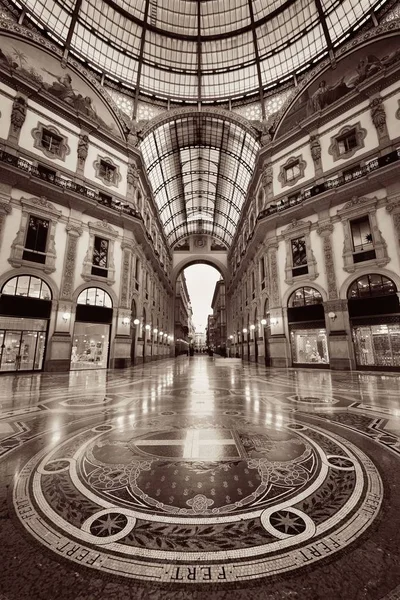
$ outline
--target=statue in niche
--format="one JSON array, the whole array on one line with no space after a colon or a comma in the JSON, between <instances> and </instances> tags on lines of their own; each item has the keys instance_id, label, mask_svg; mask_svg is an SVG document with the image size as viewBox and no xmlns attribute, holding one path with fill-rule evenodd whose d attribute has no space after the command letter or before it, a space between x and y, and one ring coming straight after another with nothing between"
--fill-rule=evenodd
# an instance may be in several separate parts
<instances>
[{"instance_id":1,"label":"statue in niche","mask_svg":"<svg viewBox=\"0 0 400 600\"><path fill-rule=\"evenodd\" d=\"M383 100L381 97L377 97L370 100L369 106L371 113L371 118L375 127L379 132L383 132L385 128L386 122L386 116L385 109L383 105Z\"/></svg>"},{"instance_id":2,"label":"statue in niche","mask_svg":"<svg viewBox=\"0 0 400 600\"><path fill-rule=\"evenodd\" d=\"M14 134L18 134L24 123L26 118L27 108L27 102L25 98L21 96L18 96L14 99L12 108L11 119L12 130Z\"/></svg>"},{"instance_id":3,"label":"statue in niche","mask_svg":"<svg viewBox=\"0 0 400 600\"><path fill-rule=\"evenodd\" d=\"M273 172L272 167L271 165L267 165L262 174L262 184L264 188L268 188L273 182Z\"/></svg>"},{"instance_id":4,"label":"statue in niche","mask_svg":"<svg viewBox=\"0 0 400 600\"><path fill-rule=\"evenodd\" d=\"M127 182L129 187L131 187L136 188L139 180L139 170L136 165L135 163L130 163L128 164L127 175Z\"/></svg>"},{"instance_id":5,"label":"statue in niche","mask_svg":"<svg viewBox=\"0 0 400 600\"><path fill-rule=\"evenodd\" d=\"M310 135L310 149L313 161L317 164L320 162L321 158L321 146L319 140L319 136L317 135Z\"/></svg>"},{"instance_id":6,"label":"statue in niche","mask_svg":"<svg viewBox=\"0 0 400 600\"><path fill-rule=\"evenodd\" d=\"M78 163L80 168L83 168L88 155L89 139L88 135L84 134L80 134L79 137L77 153L78 157Z\"/></svg>"}]
</instances>

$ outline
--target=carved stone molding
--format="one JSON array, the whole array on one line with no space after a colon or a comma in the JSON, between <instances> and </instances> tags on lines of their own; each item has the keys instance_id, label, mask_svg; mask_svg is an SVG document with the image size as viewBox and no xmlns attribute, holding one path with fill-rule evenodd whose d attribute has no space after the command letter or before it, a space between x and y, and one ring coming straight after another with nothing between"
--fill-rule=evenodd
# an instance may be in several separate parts
<instances>
[{"instance_id":1,"label":"carved stone molding","mask_svg":"<svg viewBox=\"0 0 400 600\"><path fill-rule=\"evenodd\" d=\"M334 312L346 312L348 309L348 304L347 300L341 299L331 299L323 303L325 313Z\"/></svg>"},{"instance_id":2,"label":"carved stone molding","mask_svg":"<svg viewBox=\"0 0 400 600\"><path fill-rule=\"evenodd\" d=\"M338 293L333 251L332 240L333 224L328 221L320 223L317 229L317 233L323 238L323 250L325 269L327 281L328 296L330 300L334 300L338 298Z\"/></svg>"},{"instance_id":3,"label":"carved stone molding","mask_svg":"<svg viewBox=\"0 0 400 600\"><path fill-rule=\"evenodd\" d=\"M352 157L357 152L365 146L364 141L367 135L367 130L361 127L361 122L356 123L351 125L347 125L341 128L338 133L331 137L331 143L328 149L328 153L332 156L334 161L342 160L346 160ZM339 142L340 138L353 131L357 142L356 146L343 153L340 153L339 146Z\"/></svg>"},{"instance_id":4,"label":"carved stone molding","mask_svg":"<svg viewBox=\"0 0 400 600\"><path fill-rule=\"evenodd\" d=\"M295 218L286 228L282 233L285 240L286 251L285 272L285 282L290 286L294 281L313 280L318 277L317 264L311 245L310 237L311 225L312 225L311 221L299 221ZM292 240L300 237L304 237L306 250L307 261L307 265L308 270L307 274L294 276L293 273L293 265Z\"/></svg>"},{"instance_id":5,"label":"carved stone molding","mask_svg":"<svg viewBox=\"0 0 400 600\"><path fill-rule=\"evenodd\" d=\"M270 303L270 307L279 307L281 304L280 292L279 277L278 263L277 258L277 251L279 245L277 241L271 241L267 247L267 254L268 268L269 278L268 276L269 287L270 295L269 293Z\"/></svg>"},{"instance_id":6,"label":"carved stone molding","mask_svg":"<svg viewBox=\"0 0 400 600\"><path fill-rule=\"evenodd\" d=\"M67 137L63 135L60 131L53 126L44 124L39 121L37 125L31 132L34 141L33 146L44 154L48 158L52 160L57 159L65 162L66 155L70 154L70 148L67 142ZM56 150L57 151L52 151L43 144L43 137L44 131L47 131L60 139L60 143Z\"/></svg>"},{"instance_id":7,"label":"carved stone molding","mask_svg":"<svg viewBox=\"0 0 400 600\"><path fill-rule=\"evenodd\" d=\"M66 225L67 237L67 242L64 263L61 287L60 298L64 300L72 300L72 297L74 289L74 281L76 269L76 263L78 239L82 233L82 229L80 224L71 222Z\"/></svg>"},{"instance_id":8,"label":"carved stone molding","mask_svg":"<svg viewBox=\"0 0 400 600\"><path fill-rule=\"evenodd\" d=\"M354 196L350 201L345 204L343 208L337 211L337 214L341 220L344 228L344 241L343 248L344 270L350 273L354 272L358 269L365 267L366 265L382 267L386 265L390 260L387 253L387 245L378 226L376 213L378 200L375 196L371 198ZM351 230L351 220L364 216L368 216L370 223L372 238L372 242L376 257L373 259L356 263L354 261L354 251Z\"/></svg>"},{"instance_id":9,"label":"carved stone molding","mask_svg":"<svg viewBox=\"0 0 400 600\"><path fill-rule=\"evenodd\" d=\"M306 168L307 164L301 155L289 157L285 163L281 165L279 174L278 179L283 187L296 185L300 179L304 178ZM296 176L292 178L288 178L288 171L294 166L298 167L299 171Z\"/></svg>"},{"instance_id":10,"label":"carved stone molding","mask_svg":"<svg viewBox=\"0 0 400 600\"><path fill-rule=\"evenodd\" d=\"M11 246L11 253L8 260L13 267L17 268L25 265L42 270L46 273L51 273L55 271L56 252L55 243L55 232L57 223L63 213L58 210L44 197L36 198L37 197L27 198L22 197L20 201L22 209L20 226L16 236ZM29 223L29 216L38 217L49 221L49 226L46 245L45 264L30 261L23 258L23 254L25 249L25 241Z\"/></svg>"},{"instance_id":11,"label":"carved stone molding","mask_svg":"<svg viewBox=\"0 0 400 600\"><path fill-rule=\"evenodd\" d=\"M98 156L96 160L93 164L95 171L95 177L108 187L112 186L118 188L120 182L122 178L120 171L119 165L116 163L109 157ZM103 164L106 168L105 172L103 172Z\"/></svg>"}]
</instances>

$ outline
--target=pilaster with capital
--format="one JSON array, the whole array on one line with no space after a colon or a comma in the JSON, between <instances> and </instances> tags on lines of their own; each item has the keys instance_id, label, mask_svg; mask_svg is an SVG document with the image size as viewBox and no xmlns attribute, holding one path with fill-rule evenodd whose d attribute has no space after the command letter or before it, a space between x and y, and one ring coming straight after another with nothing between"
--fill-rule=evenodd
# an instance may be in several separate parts
<instances>
[{"instance_id":1,"label":"pilaster with capital","mask_svg":"<svg viewBox=\"0 0 400 600\"><path fill-rule=\"evenodd\" d=\"M328 221L320 223L317 229L317 233L322 237L323 243L323 250L325 269L327 280L328 299L333 300L338 298L337 284L333 254L332 238L333 224Z\"/></svg>"},{"instance_id":2,"label":"pilaster with capital","mask_svg":"<svg viewBox=\"0 0 400 600\"><path fill-rule=\"evenodd\" d=\"M397 250L400 255L400 194L397 195L393 196L387 198L386 210L392 215L393 223L397 240Z\"/></svg>"},{"instance_id":3,"label":"pilaster with capital","mask_svg":"<svg viewBox=\"0 0 400 600\"><path fill-rule=\"evenodd\" d=\"M132 274L132 259L134 248L132 240L123 240L121 244L121 248L123 253L121 267L120 303L119 303L120 307L128 309L130 306L130 289Z\"/></svg>"},{"instance_id":4,"label":"pilaster with capital","mask_svg":"<svg viewBox=\"0 0 400 600\"><path fill-rule=\"evenodd\" d=\"M281 306L279 279L278 263L277 258L278 242L277 240L271 242L267 247L268 266L269 280L270 302L270 308L273 308Z\"/></svg>"},{"instance_id":5,"label":"pilaster with capital","mask_svg":"<svg viewBox=\"0 0 400 600\"><path fill-rule=\"evenodd\" d=\"M61 286L60 299L71 301L74 289L74 281L76 269L77 248L78 240L82 233L82 229L79 222L70 222L66 224L67 237L67 241Z\"/></svg>"}]
</instances>

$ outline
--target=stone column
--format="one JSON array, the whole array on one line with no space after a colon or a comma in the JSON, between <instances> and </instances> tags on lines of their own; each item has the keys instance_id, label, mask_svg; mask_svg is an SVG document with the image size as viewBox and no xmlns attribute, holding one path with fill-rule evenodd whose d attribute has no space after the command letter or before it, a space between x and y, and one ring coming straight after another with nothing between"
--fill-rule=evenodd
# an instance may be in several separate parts
<instances>
[{"instance_id":1,"label":"stone column","mask_svg":"<svg viewBox=\"0 0 400 600\"><path fill-rule=\"evenodd\" d=\"M4 183L0 183L0 246L1 246L3 235L4 226L7 215L11 213L11 194L12 186Z\"/></svg>"},{"instance_id":2,"label":"stone column","mask_svg":"<svg viewBox=\"0 0 400 600\"><path fill-rule=\"evenodd\" d=\"M327 279L328 299L333 300L338 299L338 294L336 277L332 243L333 224L328 221L320 223L317 229L317 233L322 237L323 243L323 250L325 270Z\"/></svg>"},{"instance_id":3,"label":"stone column","mask_svg":"<svg viewBox=\"0 0 400 600\"><path fill-rule=\"evenodd\" d=\"M328 219L321 220L316 232L322 237L325 269L327 280L328 299L324 304L325 319L328 338L330 365L331 369L349 369L353 367L352 339L347 304L347 300L340 300L338 292L333 253L332 238L333 225Z\"/></svg>"},{"instance_id":4,"label":"stone column","mask_svg":"<svg viewBox=\"0 0 400 600\"><path fill-rule=\"evenodd\" d=\"M69 371L70 367L70 362L72 342L72 334L74 323L75 307L73 302L74 282L76 270L77 242L82 233L81 222L69 221L66 226L67 239L60 292L60 298L58 304L58 309L56 315L55 331L49 343L49 347L48 358L46 362L46 370L51 371Z\"/></svg>"},{"instance_id":5,"label":"stone column","mask_svg":"<svg viewBox=\"0 0 400 600\"><path fill-rule=\"evenodd\" d=\"M387 198L386 210L392 215L393 223L397 240L397 250L400 257L400 192Z\"/></svg>"},{"instance_id":6,"label":"stone column","mask_svg":"<svg viewBox=\"0 0 400 600\"><path fill-rule=\"evenodd\" d=\"M278 242L277 238L272 238L267 244L268 273L269 285L270 315L271 335L269 339L270 365L274 367L288 367L290 362L287 343L284 326L284 318L280 293L279 274L277 258Z\"/></svg>"},{"instance_id":7,"label":"stone column","mask_svg":"<svg viewBox=\"0 0 400 600\"><path fill-rule=\"evenodd\" d=\"M130 321L132 317L130 303L131 299L130 294L130 282L132 275L132 258L134 250L134 245L133 240L124 239L121 244L121 248L123 253L121 265L121 273L120 294L117 321L117 329L114 344L114 368L125 368L131 365L131 345L132 343L131 332L136 333L136 329L131 327Z\"/></svg>"}]
</instances>

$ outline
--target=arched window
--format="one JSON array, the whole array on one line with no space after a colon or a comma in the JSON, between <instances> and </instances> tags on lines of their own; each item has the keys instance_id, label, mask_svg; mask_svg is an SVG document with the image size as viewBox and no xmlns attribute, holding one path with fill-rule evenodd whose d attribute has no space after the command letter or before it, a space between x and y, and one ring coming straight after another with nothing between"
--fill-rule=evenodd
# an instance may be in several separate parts
<instances>
[{"instance_id":1,"label":"arched window","mask_svg":"<svg viewBox=\"0 0 400 600\"><path fill-rule=\"evenodd\" d=\"M397 290L393 281L387 277L379 274L368 274L358 279L351 284L348 290L348 294L347 295L348 299L367 298L379 296L387 296L396 294Z\"/></svg>"},{"instance_id":2,"label":"arched window","mask_svg":"<svg viewBox=\"0 0 400 600\"><path fill-rule=\"evenodd\" d=\"M108 293L101 289L92 287L83 290L78 297L77 304L95 306L101 307L112 308L112 300Z\"/></svg>"},{"instance_id":3,"label":"arched window","mask_svg":"<svg viewBox=\"0 0 400 600\"><path fill-rule=\"evenodd\" d=\"M316 289L309 287L302 287L294 291L291 295L288 302L288 306L293 308L318 304L321 304L323 301L321 294Z\"/></svg>"},{"instance_id":4,"label":"arched window","mask_svg":"<svg viewBox=\"0 0 400 600\"><path fill-rule=\"evenodd\" d=\"M45 300L52 300L52 294L48 285L41 279L37 277L28 275L21 275L8 280L3 286L1 293L5 295L10 295L34 298Z\"/></svg>"}]
</instances>

